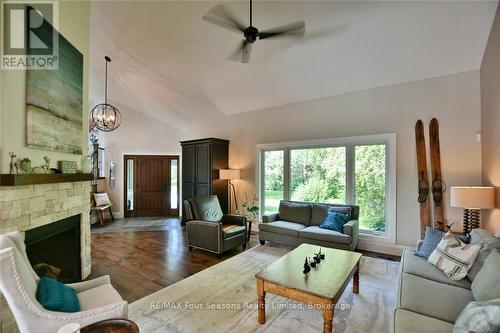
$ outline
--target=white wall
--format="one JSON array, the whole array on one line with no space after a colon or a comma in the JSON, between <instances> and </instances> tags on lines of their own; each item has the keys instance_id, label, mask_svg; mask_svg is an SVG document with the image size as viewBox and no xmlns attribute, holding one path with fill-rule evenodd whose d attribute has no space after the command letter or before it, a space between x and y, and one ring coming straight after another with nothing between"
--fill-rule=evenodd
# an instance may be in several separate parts
<instances>
[{"instance_id":1,"label":"white wall","mask_svg":"<svg viewBox=\"0 0 500 333\"><path fill-rule=\"evenodd\" d=\"M100 134L100 145L105 148L105 172L106 180L100 182L99 190L104 190L108 193L113 204L113 213L118 217L123 217L124 186L123 182L124 178L124 165L123 161L124 155L132 154L147 155L180 155L181 151L179 142L182 138L183 132L176 128L159 121L144 114L119 104L114 101L109 101L118 108L122 115L122 123L119 128L112 132ZM109 162L113 161L117 163L116 172L116 183L114 187L109 188Z\"/></svg>"},{"instance_id":2,"label":"white wall","mask_svg":"<svg viewBox=\"0 0 500 333\"><path fill-rule=\"evenodd\" d=\"M80 165L81 155L54 152L26 147L26 74L24 70L2 70L0 108L1 113L0 128L0 173L9 173L9 160L8 152L14 151L19 159L27 157L32 161L32 166L39 166L44 164L43 156L51 157L51 167L56 167L59 160L74 160ZM86 155L88 129L86 125L88 121L88 111L89 107L88 100L89 34L90 1L59 1L59 32L78 49L84 55L83 96L83 126L81 135L82 139L83 151Z\"/></svg>"},{"instance_id":3,"label":"white wall","mask_svg":"<svg viewBox=\"0 0 500 333\"><path fill-rule=\"evenodd\" d=\"M427 125L432 117L437 117L440 122L443 177L449 186L464 184L481 184L481 145L476 140L476 133L481 130L480 113L480 99L479 70L463 73L329 97L231 116L223 116L197 124L189 132L189 139L213 136L231 140L230 149L230 167L243 169L242 180L234 181L241 199L245 190L250 194L255 193L255 176L256 144L375 134L397 132L397 244L405 246L414 246L419 236L419 216L417 199L417 177L415 151L414 126L417 119L422 119ZM461 225L461 209L450 208L448 194L445 199L447 215L450 221Z\"/></svg>"},{"instance_id":4,"label":"white wall","mask_svg":"<svg viewBox=\"0 0 500 333\"><path fill-rule=\"evenodd\" d=\"M500 120L500 13L498 10L488 42L481 69L481 91L483 136L482 145L482 155L483 181L484 185L495 186L497 190L497 207L500 207ZM500 232L500 209L484 211L486 220L485 227L492 232Z\"/></svg>"}]
</instances>

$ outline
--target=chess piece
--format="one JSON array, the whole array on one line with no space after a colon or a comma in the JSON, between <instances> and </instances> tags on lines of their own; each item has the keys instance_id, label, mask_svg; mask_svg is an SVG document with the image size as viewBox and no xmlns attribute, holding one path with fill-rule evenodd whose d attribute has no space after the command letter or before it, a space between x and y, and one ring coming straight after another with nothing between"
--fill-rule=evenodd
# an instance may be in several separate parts
<instances>
[{"instance_id":1,"label":"chess piece","mask_svg":"<svg viewBox=\"0 0 500 333\"><path fill-rule=\"evenodd\" d=\"M17 174L18 172L17 165L15 160L17 156L14 152L9 152L10 161L9 168L9 174Z\"/></svg>"},{"instance_id":2,"label":"chess piece","mask_svg":"<svg viewBox=\"0 0 500 333\"><path fill-rule=\"evenodd\" d=\"M311 269L309 265L307 257L306 258L304 263L304 267L303 272L304 274L308 274L309 273Z\"/></svg>"},{"instance_id":3,"label":"chess piece","mask_svg":"<svg viewBox=\"0 0 500 333\"><path fill-rule=\"evenodd\" d=\"M321 248L320 247L319 255L321 260L324 260L325 258L325 254L321 252Z\"/></svg>"},{"instance_id":4,"label":"chess piece","mask_svg":"<svg viewBox=\"0 0 500 333\"><path fill-rule=\"evenodd\" d=\"M316 267L316 262L313 260L309 259L310 265L313 269L314 268Z\"/></svg>"},{"instance_id":5,"label":"chess piece","mask_svg":"<svg viewBox=\"0 0 500 333\"><path fill-rule=\"evenodd\" d=\"M314 261L317 263L315 264L319 264L321 261L321 260L318 254L315 254L314 259Z\"/></svg>"}]
</instances>

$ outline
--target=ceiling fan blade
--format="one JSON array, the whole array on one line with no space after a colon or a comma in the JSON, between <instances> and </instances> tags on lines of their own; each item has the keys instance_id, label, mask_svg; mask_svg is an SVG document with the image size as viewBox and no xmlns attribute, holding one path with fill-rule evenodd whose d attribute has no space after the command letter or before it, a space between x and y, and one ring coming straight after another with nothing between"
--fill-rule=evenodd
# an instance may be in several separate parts
<instances>
[{"instance_id":1,"label":"ceiling fan blade","mask_svg":"<svg viewBox=\"0 0 500 333\"><path fill-rule=\"evenodd\" d=\"M243 40L238 46L236 50L229 56L229 59L233 61L245 63L248 63L251 51L252 43L249 43L245 40Z\"/></svg>"},{"instance_id":2,"label":"ceiling fan blade","mask_svg":"<svg viewBox=\"0 0 500 333\"><path fill-rule=\"evenodd\" d=\"M218 5L208 11L208 13L201 18L209 22L231 30L238 32L243 32L246 28L244 24L238 19L229 11L227 9L224 5Z\"/></svg>"},{"instance_id":3,"label":"ceiling fan blade","mask_svg":"<svg viewBox=\"0 0 500 333\"><path fill-rule=\"evenodd\" d=\"M297 22L286 25L272 29L267 30L259 32L259 39L263 39L275 37L294 36L300 37L304 36L305 30L305 23L306 22L302 21Z\"/></svg>"},{"instance_id":4,"label":"ceiling fan blade","mask_svg":"<svg viewBox=\"0 0 500 333\"><path fill-rule=\"evenodd\" d=\"M249 61L250 56L253 43L249 43L245 41L243 48L242 61L241 59L242 63L248 63Z\"/></svg>"}]
</instances>

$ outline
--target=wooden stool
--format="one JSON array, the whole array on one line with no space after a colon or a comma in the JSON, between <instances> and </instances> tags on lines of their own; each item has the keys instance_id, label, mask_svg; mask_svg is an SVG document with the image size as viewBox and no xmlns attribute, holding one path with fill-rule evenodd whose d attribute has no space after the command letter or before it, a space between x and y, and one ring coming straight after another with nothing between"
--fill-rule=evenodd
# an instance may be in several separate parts
<instances>
[{"instance_id":1,"label":"wooden stool","mask_svg":"<svg viewBox=\"0 0 500 333\"><path fill-rule=\"evenodd\" d=\"M100 224L102 227L104 224L104 217L103 213L105 209L109 209L109 212L112 220L114 221L114 219L111 208L112 205L111 204L107 205L97 206L91 207L91 210L95 211L97 214L99 218Z\"/></svg>"}]
</instances>

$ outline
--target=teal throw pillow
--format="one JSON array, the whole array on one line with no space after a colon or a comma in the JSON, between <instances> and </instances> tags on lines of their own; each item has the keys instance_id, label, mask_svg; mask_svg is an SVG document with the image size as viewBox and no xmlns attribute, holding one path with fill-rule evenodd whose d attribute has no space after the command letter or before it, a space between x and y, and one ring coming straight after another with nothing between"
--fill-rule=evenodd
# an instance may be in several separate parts
<instances>
[{"instance_id":1,"label":"teal throw pillow","mask_svg":"<svg viewBox=\"0 0 500 333\"><path fill-rule=\"evenodd\" d=\"M319 228L333 230L342 233L344 224L348 222L348 216L347 214L338 212L333 210L329 210L325 219L319 226Z\"/></svg>"},{"instance_id":2,"label":"teal throw pillow","mask_svg":"<svg viewBox=\"0 0 500 333\"><path fill-rule=\"evenodd\" d=\"M60 312L76 312L80 311L80 306L75 289L69 287L62 283L50 278L42 277L39 281L36 294L36 298L43 307L48 310Z\"/></svg>"}]
</instances>

